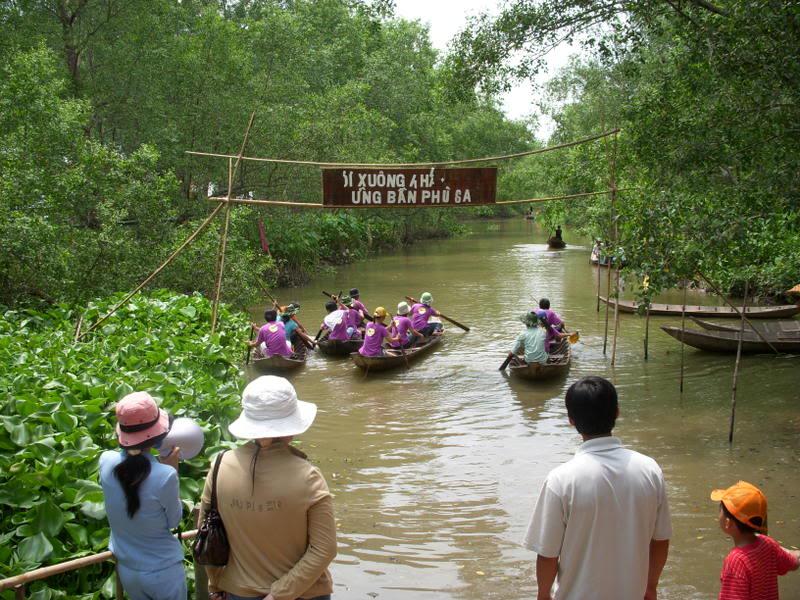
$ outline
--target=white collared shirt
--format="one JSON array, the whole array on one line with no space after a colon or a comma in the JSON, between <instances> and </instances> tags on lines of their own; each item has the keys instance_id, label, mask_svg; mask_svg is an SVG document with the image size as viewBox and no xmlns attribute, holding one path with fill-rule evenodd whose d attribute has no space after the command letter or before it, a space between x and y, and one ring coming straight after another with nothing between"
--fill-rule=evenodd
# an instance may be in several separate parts
<instances>
[{"instance_id":1,"label":"white collared shirt","mask_svg":"<svg viewBox=\"0 0 800 600\"><path fill-rule=\"evenodd\" d=\"M525 547L545 557L558 557L560 561L554 600L641 600L645 593L649 564L649 545L651 540L665 540L671 537L671 526L663 475L659 466L653 459L637 452L623 448L619 438L609 436L588 440L579 447L574 458L549 472L538 498L524 541Z\"/></svg>"}]
</instances>

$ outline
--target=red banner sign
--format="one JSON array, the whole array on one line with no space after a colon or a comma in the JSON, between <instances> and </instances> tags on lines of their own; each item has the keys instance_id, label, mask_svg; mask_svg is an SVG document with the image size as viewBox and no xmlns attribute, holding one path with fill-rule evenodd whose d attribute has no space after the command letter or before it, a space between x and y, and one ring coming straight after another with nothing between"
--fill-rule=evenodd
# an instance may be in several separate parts
<instances>
[{"instance_id":1,"label":"red banner sign","mask_svg":"<svg viewBox=\"0 0 800 600\"><path fill-rule=\"evenodd\" d=\"M497 167L482 168L372 169L323 169L323 205L334 207L426 207L449 206L475 206L495 203Z\"/></svg>"}]
</instances>

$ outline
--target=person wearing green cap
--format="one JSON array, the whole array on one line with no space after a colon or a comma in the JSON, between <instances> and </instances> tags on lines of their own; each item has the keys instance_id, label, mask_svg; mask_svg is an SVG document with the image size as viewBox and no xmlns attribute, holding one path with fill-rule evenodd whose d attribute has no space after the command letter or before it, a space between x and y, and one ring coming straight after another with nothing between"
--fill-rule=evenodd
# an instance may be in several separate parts
<instances>
[{"instance_id":1,"label":"person wearing green cap","mask_svg":"<svg viewBox=\"0 0 800 600\"><path fill-rule=\"evenodd\" d=\"M514 357L522 363L524 354L524 363L532 363L537 362L543 364L547 363L548 355L545 349L546 331L546 316L542 310L526 313L518 318L527 328L519 334L509 356Z\"/></svg>"},{"instance_id":2,"label":"person wearing green cap","mask_svg":"<svg viewBox=\"0 0 800 600\"><path fill-rule=\"evenodd\" d=\"M420 301L412 306L411 313L412 327L426 337L442 330L442 324L437 322L429 323L429 319L434 316L439 316L439 312L432 308L433 296L428 292L423 292L420 297Z\"/></svg>"},{"instance_id":3,"label":"person wearing green cap","mask_svg":"<svg viewBox=\"0 0 800 600\"><path fill-rule=\"evenodd\" d=\"M299 328L298 322L294 318L299 312L300 304L296 302L292 302L286 307L280 315L280 318L284 325L286 340L290 342L295 352L302 351L306 346L302 343L301 338L305 340L308 346L313 346L313 340Z\"/></svg>"},{"instance_id":4,"label":"person wearing green cap","mask_svg":"<svg viewBox=\"0 0 800 600\"><path fill-rule=\"evenodd\" d=\"M343 317L347 325L347 332L350 339L358 339L361 337L361 333L358 328L359 325L363 319L362 313L354 307L354 300L349 296L344 296L337 300L343 313Z\"/></svg>"}]
</instances>

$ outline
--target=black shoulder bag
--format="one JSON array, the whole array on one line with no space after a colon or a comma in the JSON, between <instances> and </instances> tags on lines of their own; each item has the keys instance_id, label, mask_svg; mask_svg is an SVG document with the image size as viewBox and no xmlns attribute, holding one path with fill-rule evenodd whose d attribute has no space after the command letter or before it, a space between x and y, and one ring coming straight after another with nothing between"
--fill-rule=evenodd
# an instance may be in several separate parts
<instances>
[{"instance_id":1,"label":"black shoulder bag","mask_svg":"<svg viewBox=\"0 0 800 600\"><path fill-rule=\"evenodd\" d=\"M230 545L222 519L217 507L217 480L220 464L226 450L217 455L212 476L211 507L205 513L192 546L192 550L195 563L206 566L225 566L229 560Z\"/></svg>"}]
</instances>

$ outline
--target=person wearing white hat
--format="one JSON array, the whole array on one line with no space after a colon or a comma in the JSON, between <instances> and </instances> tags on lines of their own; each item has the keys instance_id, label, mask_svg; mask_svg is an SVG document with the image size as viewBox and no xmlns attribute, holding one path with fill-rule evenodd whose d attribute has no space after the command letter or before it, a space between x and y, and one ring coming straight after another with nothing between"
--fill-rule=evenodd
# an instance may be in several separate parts
<instances>
[{"instance_id":1,"label":"person wearing white hat","mask_svg":"<svg viewBox=\"0 0 800 600\"><path fill-rule=\"evenodd\" d=\"M299 400L289 380L275 376L262 376L249 383L242 393L242 413L228 428L233 435L248 442L223 455L217 478L217 503L230 543L230 556L226 567L206 567L212 600L243 600L326 600L332 592L332 580L327 567L336 555L336 530L331 493L321 472L307 461L304 453L290 445L292 437L308 430L316 415L317 405ZM200 521L210 506L213 474L210 470L202 495Z\"/></svg>"},{"instance_id":2,"label":"person wearing white hat","mask_svg":"<svg viewBox=\"0 0 800 600\"><path fill-rule=\"evenodd\" d=\"M414 341L410 334L411 334L422 340L426 339L423 334L413 328L411 320L408 316L410 309L408 303L403 301L398 304L396 314L392 319L390 328L399 339L395 342L391 343L389 347L396 348L408 348L412 346Z\"/></svg>"},{"instance_id":3,"label":"person wearing white hat","mask_svg":"<svg viewBox=\"0 0 800 600\"><path fill-rule=\"evenodd\" d=\"M187 588L183 562L184 554L181 544L170 530L178 526L182 515L177 467L181 449L173 446L169 455L160 460L151 455L150 448L159 448L170 430L171 418L147 392L134 392L122 398L116 406L117 425L116 432L121 450L103 452L99 462L99 478L104 494L105 508L111 531L108 547L115 555L119 577L128 597L134 600L186 600Z\"/></svg>"}]
</instances>

